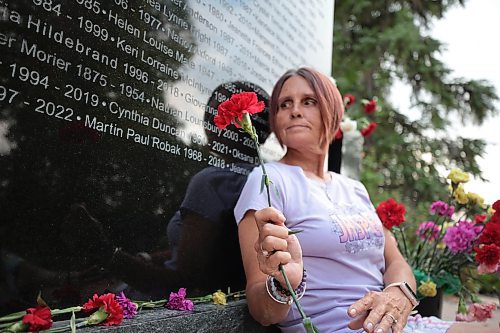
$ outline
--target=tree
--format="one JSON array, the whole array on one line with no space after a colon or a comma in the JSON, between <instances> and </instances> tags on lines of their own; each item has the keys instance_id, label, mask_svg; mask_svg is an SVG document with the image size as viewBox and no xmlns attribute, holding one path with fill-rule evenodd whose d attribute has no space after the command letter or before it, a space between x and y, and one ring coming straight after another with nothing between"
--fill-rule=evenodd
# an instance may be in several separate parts
<instances>
[{"instance_id":1,"label":"tree","mask_svg":"<svg viewBox=\"0 0 500 333\"><path fill-rule=\"evenodd\" d=\"M487 117L496 113L494 103L498 98L493 86L487 81L453 77L450 69L437 58L443 44L429 36L430 21L441 18L451 7L464 4L463 0L434 1L408 0L385 1L379 0L336 1L334 27L333 74L342 93L351 93L364 98L378 97L382 110L377 116L378 129L365 143L366 156L363 162L363 180L376 203L392 195L414 207L427 207L428 203L442 196L447 191L446 180L438 173L457 166L480 178L481 171L475 158L484 154L485 141L449 136L448 130L452 121L470 122L481 124ZM411 100L413 108L421 113L420 119L412 121L389 103L388 97L396 79L411 86L412 92Z\"/></svg>"}]
</instances>

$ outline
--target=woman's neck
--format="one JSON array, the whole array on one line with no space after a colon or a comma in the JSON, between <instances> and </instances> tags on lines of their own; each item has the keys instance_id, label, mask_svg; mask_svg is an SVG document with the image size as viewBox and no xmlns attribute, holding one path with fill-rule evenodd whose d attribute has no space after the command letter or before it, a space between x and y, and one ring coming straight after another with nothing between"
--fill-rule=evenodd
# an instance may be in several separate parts
<instances>
[{"instance_id":1,"label":"woman's neck","mask_svg":"<svg viewBox=\"0 0 500 333\"><path fill-rule=\"evenodd\" d=\"M325 162L327 156L326 152L318 154L319 153L306 153L293 150L287 150L285 156L279 161L285 164L297 166L301 167L308 178L316 179L324 181L330 180L330 175L328 172L327 167Z\"/></svg>"}]
</instances>

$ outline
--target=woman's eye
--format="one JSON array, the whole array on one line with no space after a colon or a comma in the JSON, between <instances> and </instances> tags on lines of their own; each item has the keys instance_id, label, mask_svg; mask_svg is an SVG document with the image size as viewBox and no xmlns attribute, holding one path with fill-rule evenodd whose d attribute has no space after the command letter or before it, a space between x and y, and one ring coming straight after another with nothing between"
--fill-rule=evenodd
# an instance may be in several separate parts
<instances>
[{"instance_id":1,"label":"woman's eye","mask_svg":"<svg viewBox=\"0 0 500 333\"><path fill-rule=\"evenodd\" d=\"M291 102L289 101L284 101L286 102L282 102L280 105L280 108L284 109L289 107L291 106Z\"/></svg>"},{"instance_id":2,"label":"woman's eye","mask_svg":"<svg viewBox=\"0 0 500 333\"><path fill-rule=\"evenodd\" d=\"M317 101L311 98L307 98L309 99L306 99L304 103L306 104L304 105L316 105L317 102L315 102Z\"/></svg>"}]
</instances>

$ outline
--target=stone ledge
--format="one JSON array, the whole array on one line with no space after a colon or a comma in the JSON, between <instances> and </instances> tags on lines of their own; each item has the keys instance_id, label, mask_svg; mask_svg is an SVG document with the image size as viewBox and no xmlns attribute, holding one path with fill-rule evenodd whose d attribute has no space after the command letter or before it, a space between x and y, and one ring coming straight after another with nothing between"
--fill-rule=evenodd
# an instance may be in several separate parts
<instances>
[{"instance_id":1,"label":"stone ledge","mask_svg":"<svg viewBox=\"0 0 500 333\"><path fill-rule=\"evenodd\" d=\"M222 332L269 333L278 333L279 329L275 327L264 327L251 318L245 300L230 301L226 306L210 304L196 304L193 312L184 312L164 309L164 308L140 311L134 319L128 320L124 320L120 326L109 327L99 326L80 329L76 332L86 333L95 332L143 333L158 332Z\"/></svg>"}]
</instances>

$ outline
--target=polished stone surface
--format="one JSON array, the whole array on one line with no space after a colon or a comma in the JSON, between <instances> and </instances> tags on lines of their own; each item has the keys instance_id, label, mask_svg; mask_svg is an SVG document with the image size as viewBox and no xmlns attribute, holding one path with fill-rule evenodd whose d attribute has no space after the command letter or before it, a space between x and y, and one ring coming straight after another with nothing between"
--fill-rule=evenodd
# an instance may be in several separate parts
<instances>
[{"instance_id":1,"label":"polished stone surface","mask_svg":"<svg viewBox=\"0 0 500 333\"><path fill-rule=\"evenodd\" d=\"M263 327L251 318L244 300L234 302L230 302L225 306L209 304L200 304L195 306L195 310L191 313L164 309L144 310L137 315L137 317L131 320L125 320L120 326L114 327L93 327L77 330L82 333L99 332L139 333L150 332L223 332L276 333L280 331L274 327Z\"/></svg>"}]
</instances>

